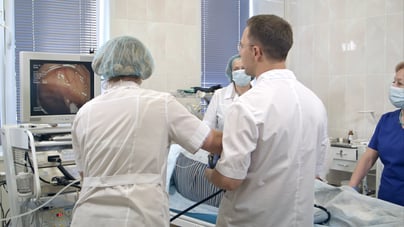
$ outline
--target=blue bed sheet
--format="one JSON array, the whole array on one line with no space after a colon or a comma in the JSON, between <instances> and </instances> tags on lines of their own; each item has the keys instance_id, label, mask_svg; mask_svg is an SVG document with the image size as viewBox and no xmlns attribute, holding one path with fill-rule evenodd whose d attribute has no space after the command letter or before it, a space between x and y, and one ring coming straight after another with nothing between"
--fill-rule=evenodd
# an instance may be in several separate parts
<instances>
[{"instance_id":1,"label":"blue bed sheet","mask_svg":"<svg viewBox=\"0 0 404 227\"><path fill-rule=\"evenodd\" d=\"M218 208L216 207L204 204L201 204L184 214L185 215L214 224L216 223L216 219L218 211ZM197 203L184 197L176 191L175 186L171 184L170 188L169 193L169 204L170 210L177 213L181 212L189 207Z\"/></svg>"},{"instance_id":2,"label":"blue bed sheet","mask_svg":"<svg viewBox=\"0 0 404 227\"><path fill-rule=\"evenodd\" d=\"M182 152L186 152L182 147L176 144L172 144L170 148L168 159L167 172L167 184L166 189L169 195L169 206L171 211L178 213L197 203L188 199L184 197L176 191L175 185L172 184L171 177L175 168L176 162L178 155ZM214 224L216 223L216 219L219 208L205 204L200 204L185 214L185 215Z\"/></svg>"}]
</instances>

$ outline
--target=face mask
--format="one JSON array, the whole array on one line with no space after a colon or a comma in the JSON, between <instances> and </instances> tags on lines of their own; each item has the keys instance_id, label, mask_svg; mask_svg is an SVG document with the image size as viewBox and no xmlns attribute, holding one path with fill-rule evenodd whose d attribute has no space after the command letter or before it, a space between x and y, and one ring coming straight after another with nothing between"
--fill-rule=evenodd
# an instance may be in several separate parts
<instances>
[{"instance_id":1,"label":"face mask","mask_svg":"<svg viewBox=\"0 0 404 227\"><path fill-rule=\"evenodd\" d=\"M404 88L402 88L391 86L390 88L390 92L389 97L390 101L395 107L399 108L404 109Z\"/></svg>"},{"instance_id":2,"label":"face mask","mask_svg":"<svg viewBox=\"0 0 404 227\"><path fill-rule=\"evenodd\" d=\"M232 76L233 76L232 80L234 81L236 85L241 86L247 86L250 82L252 77L246 74L244 69L240 69L242 70L236 70L232 72Z\"/></svg>"}]
</instances>

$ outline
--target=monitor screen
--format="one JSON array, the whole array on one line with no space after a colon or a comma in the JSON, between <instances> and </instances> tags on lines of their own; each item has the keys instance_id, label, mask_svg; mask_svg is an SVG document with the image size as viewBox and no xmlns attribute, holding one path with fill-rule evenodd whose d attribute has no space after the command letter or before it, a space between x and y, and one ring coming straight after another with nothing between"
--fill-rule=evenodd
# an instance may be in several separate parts
<instances>
[{"instance_id":1,"label":"monitor screen","mask_svg":"<svg viewBox=\"0 0 404 227\"><path fill-rule=\"evenodd\" d=\"M21 106L20 111L20 123L45 124L58 124L71 123L80 107L100 93L100 79L93 71L91 65L93 56L85 54L66 54L54 53L32 52L20 52L20 80L21 98L20 102Z\"/></svg>"}]
</instances>

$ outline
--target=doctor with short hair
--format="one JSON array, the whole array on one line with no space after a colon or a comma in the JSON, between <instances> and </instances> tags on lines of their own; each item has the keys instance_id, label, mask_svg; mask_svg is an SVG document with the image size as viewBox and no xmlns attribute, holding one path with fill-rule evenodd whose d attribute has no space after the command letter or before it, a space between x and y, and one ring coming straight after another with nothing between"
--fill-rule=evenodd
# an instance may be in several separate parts
<instances>
[{"instance_id":1,"label":"doctor with short hair","mask_svg":"<svg viewBox=\"0 0 404 227\"><path fill-rule=\"evenodd\" d=\"M169 218L168 195L165 189L166 180L168 149L172 142L178 143L189 152L195 152L201 148L206 150L220 152L221 148L221 133L211 129L191 113L170 94L141 88L142 81L150 77L153 70L153 60L147 48L138 39L127 36L122 36L110 40L96 52L92 65L95 73L107 80L105 92L84 105L77 114L72 127L72 138L77 167L82 177L82 189L77 202L74 208L71 226L169 226Z\"/></svg>"},{"instance_id":2,"label":"doctor with short hair","mask_svg":"<svg viewBox=\"0 0 404 227\"><path fill-rule=\"evenodd\" d=\"M205 173L210 182L217 186L226 190L220 204L216 223L217 227L244 226L281 226L296 227L313 225L314 184L317 159L319 149L325 152L328 143L327 128L327 116L325 108L320 99L310 90L297 80L293 72L286 68L286 58L293 42L292 28L288 22L276 15L255 15L248 20L239 45L239 52L247 74L255 77L256 81L253 87L231 104L225 116L223 135L223 150L217 163L215 169L206 169Z\"/></svg>"}]
</instances>

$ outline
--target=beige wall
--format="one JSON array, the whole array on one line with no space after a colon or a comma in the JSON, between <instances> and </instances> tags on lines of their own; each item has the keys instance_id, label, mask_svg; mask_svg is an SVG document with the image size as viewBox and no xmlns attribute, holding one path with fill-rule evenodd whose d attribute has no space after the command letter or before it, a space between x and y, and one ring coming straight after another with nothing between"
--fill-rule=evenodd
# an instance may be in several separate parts
<instances>
[{"instance_id":1,"label":"beige wall","mask_svg":"<svg viewBox=\"0 0 404 227\"><path fill-rule=\"evenodd\" d=\"M291 51L289 67L296 72L298 79L311 88L323 101L327 107L329 120L329 134L333 137L347 136L348 130L352 128L358 138L367 140L372 135L376 122L369 113L358 113L362 111L374 111L377 121L383 113L394 109L388 99L388 89L393 79L395 66L400 61L404 61L404 0L286 0L286 18L293 24L295 43Z\"/></svg>"},{"instance_id":2,"label":"beige wall","mask_svg":"<svg viewBox=\"0 0 404 227\"><path fill-rule=\"evenodd\" d=\"M151 78L145 81L142 86L146 88L150 88L161 91L171 92L177 89L187 89L194 86L200 86L201 64L200 48L201 40L200 36L201 32L200 0L120 0L118 1L110 1L110 38L125 35L133 36L141 40L150 50L155 62L155 70Z\"/></svg>"},{"instance_id":3,"label":"beige wall","mask_svg":"<svg viewBox=\"0 0 404 227\"><path fill-rule=\"evenodd\" d=\"M288 64L300 80L314 91L324 102L328 111L329 121L329 133L331 137L345 137L349 129L354 129L356 138L368 140L374 129L376 122L369 113L359 113L365 111L375 111L376 121L383 113L394 109L387 97L388 87L393 78L395 65L404 59L404 0L285 0L285 17L293 25L295 42L290 54ZM142 40L150 49L155 59L156 67L155 73L143 86L163 91L173 91L179 88L187 88L200 85L200 0L121 0L111 2L110 10L111 20L111 37L122 35L133 35ZM262 4L259 13L271 13L274 9L270 0L267 9ZM278 4L279 0L272 1Z\"/></svg>"}]
</instances>

